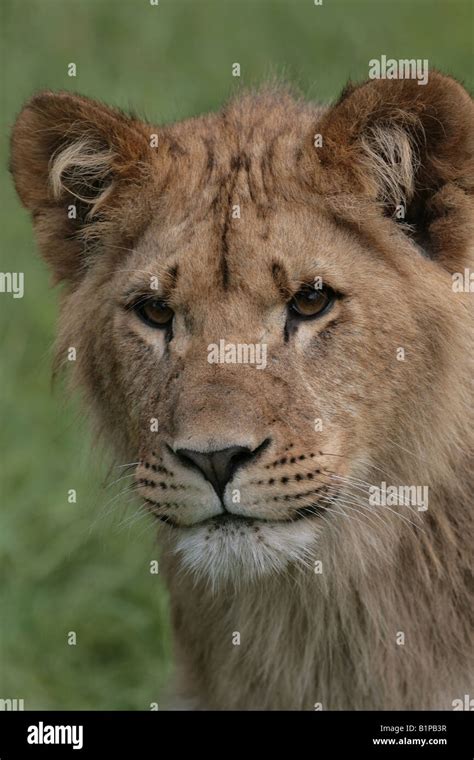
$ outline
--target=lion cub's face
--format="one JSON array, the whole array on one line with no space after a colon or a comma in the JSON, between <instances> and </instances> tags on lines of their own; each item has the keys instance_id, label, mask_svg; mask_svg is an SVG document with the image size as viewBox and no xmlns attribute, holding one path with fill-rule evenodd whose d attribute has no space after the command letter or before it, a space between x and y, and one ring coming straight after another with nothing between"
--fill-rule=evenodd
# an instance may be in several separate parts
<instances>
[{"instance_id":1,"label":"lion cub's face","mask_svg":"<svg viewBox=\"0 0 474 760\"><path fill-rule=\"evenodd\" d=\"M110 372L123 379L123 392L133 399L134 437L132 451L138 452L137 481L140 492L154 514L169 525L170 541L176 541L185 564L229 567L228 562L245 558L246 568L270 569L311 553L327 514L340 511L339 498L351 513L350 478L363 478L382 431L389 432L392 422L391 408L397 410L410 377L396 357L402 335L423 341L413 296L418 284L417 274L408 263L394 267L382 254L337 224L317 205L307 208L275 198L275 209L260 217L248 194L249 175L242 169L236 178L230 206L240 204L241 216L228 224L223 252L221 212L206 213L200 196L186 210L185 217L167 230L153 224L130 257L126 272L117 272L109 284L118 297L105 321L110 325L109 345L114 347ZM374 375L384 378L383 392L375 393ZM150 291L150 273L157 273L158 290Z\"/></svg>"},{"instance_id":2,"label":"lion cub's face","mask_svg":"<svg viewBox=\"0 0 474 760\"><path fill-rule=\"evenodd\" d=\"M384 478L383 465L393 441L402 442L422 400L436 391L445 350L437 325L446 315L452 294L449 270L430 258L394 220L395 209L415 195L415 143L402 129L384 139L372 129L370 143L351 134L354 103L323 112L281 96L250 97L222 113L158 131L78 97L44 95L46 105L81 116L97 123L98 136L31 148L30 174L14 151L17 186L27 206L41 205L41 193L35 182L46 170L54 202L37 215L40 241L60 276L71 282L63 306L59 353L74 344L79 358L76 371L103 425L127 460L135 462L137 491L162 524L164 537L188 569L215 577L253 576L312 558L327 526L338 519L347 531L347 517L368 514L367 487ZM20 117L15 141L25 140L23 120L45 118L45 102L37 111L33 102ZM72 204L79 213L66 237L67 210ZM395 166L385 154L392 149ZM312 139L322 133L322 146Z\"/></svg>"}]
</instances>

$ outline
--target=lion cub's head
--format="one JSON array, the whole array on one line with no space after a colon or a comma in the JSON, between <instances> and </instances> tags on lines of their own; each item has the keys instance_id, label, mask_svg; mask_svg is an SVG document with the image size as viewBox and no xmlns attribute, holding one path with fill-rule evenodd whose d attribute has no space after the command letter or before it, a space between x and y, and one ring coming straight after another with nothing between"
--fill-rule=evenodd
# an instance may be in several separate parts
<instances>
[{"instance_id":1,"label":"lion cub's head","mask_svg":"<svg viewBox=\"0 0 474 760\"><path fill-rule=\"evenodd\" d=\"M65 282L59 326L58 357L62 363L69 347L76 347L75 378L86 391L97 418L125 461L137 462L136 479L141 497L161 522L167 543L188 569L218 577L258 575L310 557L331 535L341 538L333 544L389 552L404 525L421 519L413 504L376 509L369 500L370 487L383 482L444 488L463 429L466 355L469 321L468 296L454 291L452 275L470 266L473 108L469 95L453 80L434 73L424 88L413 81L375 81L347 90L332 108L318 108L278 91L242 96L219 113L156 128L91 100L67 93L43 92L29 101L19 116L13 134L12 167L18 193L33 217L39 245L57 280Z\"/></svg>"}]
</instances>

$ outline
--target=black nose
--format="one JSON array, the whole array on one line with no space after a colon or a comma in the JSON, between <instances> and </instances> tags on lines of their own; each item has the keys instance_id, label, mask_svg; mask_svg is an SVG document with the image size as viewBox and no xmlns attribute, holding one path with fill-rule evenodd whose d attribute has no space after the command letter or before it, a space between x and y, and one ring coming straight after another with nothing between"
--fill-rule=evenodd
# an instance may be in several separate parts
<instances>
[{"instance_id":1,"label":"black nose","mask_svg":"<svg viewBox=\"0 0 474 760\"><path fill-rule=\"evenodd\" d=\"M198 469L211 484L221 498L227 484L240 466L254 457L254 456L261 447L253 451L249 448L241 446L233 446L221 450L206 452L200 452L189 449L178 449L175 453L184 464L193 466Z\"/></svg>"}]
</instances>

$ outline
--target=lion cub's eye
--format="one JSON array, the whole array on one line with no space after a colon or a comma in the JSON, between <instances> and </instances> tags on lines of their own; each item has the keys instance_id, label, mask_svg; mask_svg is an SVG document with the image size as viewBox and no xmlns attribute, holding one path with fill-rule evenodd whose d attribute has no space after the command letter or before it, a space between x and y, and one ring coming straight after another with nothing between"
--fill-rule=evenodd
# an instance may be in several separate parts
<instances>
[{"instance_id":1,"label":"lion cub's eye","mask_svg":"<svg viewBox=\"0 0 474 760\"><path fill-rule=\"evenodd\" d=\"M163 301L153 298L139 301L134 307L134 310L141 319L148 325L155 328L164 328L169 327L173 318L174 314L173 310Z\"/></svg>"},{"instance_id":2,"label":"lion cub's eye","mask_svg":"<svg viewBox=\"0 0 474 760\"><path fill-rule=\"evenodd\" d=\"M304 286L293 298L289 305L289 309L293 316L302 319L308 319L320 316L330 308L334 301L336 296L333 290L327 286L320 288L316 288L309 286Z\"/></svg>"}]
</instances>

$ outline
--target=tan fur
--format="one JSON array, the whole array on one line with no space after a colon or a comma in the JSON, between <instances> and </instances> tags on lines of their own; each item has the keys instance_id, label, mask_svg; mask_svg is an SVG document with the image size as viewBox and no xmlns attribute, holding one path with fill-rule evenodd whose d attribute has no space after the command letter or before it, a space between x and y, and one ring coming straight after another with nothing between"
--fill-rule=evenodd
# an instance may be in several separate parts
<instances>
[{"instance_id":1,"label":"tan fur","mask_svg":"<svg viewBox=\"0 0 474 760\"><path fill-rule=\"evenodd\" d=\"M57 155L52 157L50 172L50 181L54 198L58 201L67 191L75 198L91 205L89 216L93 218L101 204L106 200L107 194L113 189L111 184L98 194L93 192L94 188L90 185L95 179L100 180L107 176L113 161L113 154L109 151L100 152L95 144L84 138L67 146ZM84 195L80 195L75 186L84 184ZM72 175L69 179L70 187L65 179L70 171Z\"/></svg>"},{"instance_id":2,"label":"tan fur","mask_svg":"<svg viewBox=\"0 0 474 760\"><path fill-rule=\"evenodd\" d=\"M454 293L451 275L473 266L473 103L456 81L433 72L425 88L412 81L375 81L347 88L334 107L307 105L282 89L242 95L219 113L157 128L76 95L44 93L33 98L20 114L13 133L12 170L20 198L33 214L39 246L58 280L65 281L57 347L57 365L63 364L68 346L77 347L73 381L82 388L101 433L111 440L121 462L139 461L135 474L139 492L159 519L163 569L170 592L178 671L177 688L186 705L203 709L370 709L447 709L473 689L473 433L472 388L473 326L472 293ZM177 460L176 449L215 450L239 444L254 450L267 440L258 458L238 470L223 494L227 510L252 519L221 523L222 505L207 480ZM302 285L319 276L342 296L325 316L287 332L287 303ZM172 339L142 323L129 306L138 295L157 295L150 282L158 276L159 292L175 311ZM208 364L208 346L221 340L268 346L266 369L246 364ZM429 487L428 510L403 502L391 508L370 505L369 488L380 483ZM79 219L68 220L67 206L79 198ZM398 223L393 212L406 205L406 218ZM303 506L319 513L297 519ZM160 137L157 149L149 146L154 132ZM323 136L323 146L313 147L316 134ZM158 434L149 424L158 419Z\"/></svg>"}]
</instances>

